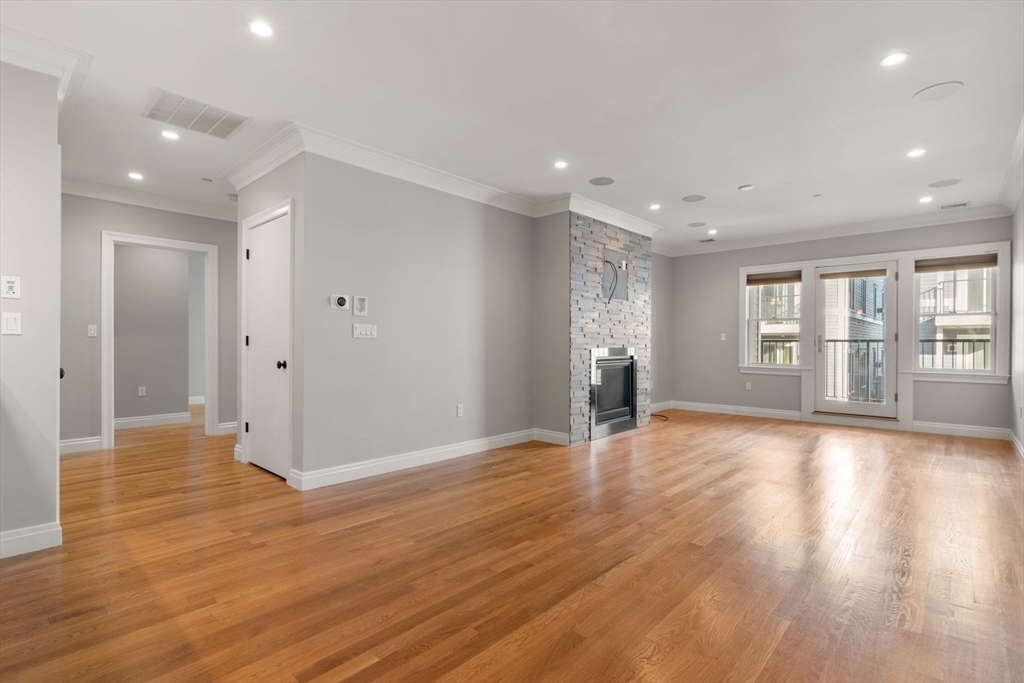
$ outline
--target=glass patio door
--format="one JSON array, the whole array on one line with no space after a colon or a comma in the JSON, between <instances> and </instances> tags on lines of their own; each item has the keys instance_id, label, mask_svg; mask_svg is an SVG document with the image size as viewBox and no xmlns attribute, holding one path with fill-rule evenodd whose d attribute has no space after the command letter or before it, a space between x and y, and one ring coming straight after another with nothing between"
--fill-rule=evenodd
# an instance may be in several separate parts
<instances>
[{"instance_id":1,"label":"glass patio door","mask_svg":"<svg viewBox=\"0 0 1024 683\"><path fill-rule=\"evenodd\" d=\"M816 269L815 386L815 410L821 412L880 417L896 417L896 411L896 262L878 262L820 268Z\"/></svg>"}]
</instances>

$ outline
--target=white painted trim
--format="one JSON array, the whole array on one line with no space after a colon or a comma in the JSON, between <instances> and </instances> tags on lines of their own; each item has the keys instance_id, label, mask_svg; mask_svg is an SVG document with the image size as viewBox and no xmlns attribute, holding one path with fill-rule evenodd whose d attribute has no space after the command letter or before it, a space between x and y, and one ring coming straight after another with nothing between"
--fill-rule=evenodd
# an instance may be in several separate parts
<instances>
[{"instance_id":1,"label":"white painted trim","mask_svg":"<svg viewBox=\"0 0 1024 683\"><path fill-rule=\"evenodd\" d=\"M1 532L0 533L0 559L62 545L62 529L58 521L44 524Z\"/></svg>"},{"instance_id":2,"label":"white painted trim","mask_svg":"<svg viewBox=\"0 0 1024 683\"><path fill-rule=\"evenodd\" d=\"M200 253L204 254L205 396L209 401L206 408L204 433L209 436L217 435L219 384L219 250L217 245L177 240L104 230L101 235L101 308L100 333L101 355L101 448L110 448L114 446L115 421L114 416L114 270L115 245L129 244Z\"/></svg>"},{"instance_id":3,"label":"white painted trim","mask_svg":"<svg viewBox=\"0 0 1024 683\"><path fill-rule=\"evenodd\" d=\"M201 405L205 404L205 396L190 396L188 400L189 405Z\"/></svg>"},{"instance_id":4,"label":"white painted trim","mask_svg":"<svg viewBox=\"0 0 1024 683\"><path fill-rule=\"evenodd\" d=\"M191 415L188 411L179 413L161 414L154 415L119 418L114 419L114 429L117 430L131 428L157 426L187 423L191 421Z\"/></svg>"},{"instance_id":5,"label":"white painted trim","mask_svg":"<svg viewBox=\"0 0 1024 683\"><path fill-rule=\"evenodd\" d=\"M927 227L1010 216L1013 210L999 205L973 207L943 212L933 212L843 225L829 226L813 229L705 244L695 243L670 247L659 247L659 254L675 257L753 248L827 239L922 227Z\"/></svg>"},{"instance_id":6,"label":"white painted trim","mask_svg":"<svg viewBox=\"0 0 1024 683\"><path fill-rule=\"evenodd\" d=\"M569 446L569 435L565 433L541 429L534 429L534 440L547 443L564 446Z\"/></svg>"},{"instance_id":7,"label":"white painted trim","mask_svg":"<svg viewBox=\"0 0 1024 683\"><path fill-rule=\"evenodd\" d=\"M799 376L804 372L815 370L811 367L795 366L763 365L742 365L738 369L741 374L777 375L782 376Z\"/></svg>"},{"instance_id":8,"label":"white painted trim","mask_svg":"<svg viewBox=\"0 0 1024 683\"><path fill-rule=\"evenodd\" d=\"M532 218L539 218L563 212L570 211L571 199L572 194L566 194L550 199L540 201L533 204Z\"/></svg>"},{"instance_id":9,"label":"white painted trim","mask_svg":"<svg viewBox=\"0 0 1024 683\"><path fill-rule=\"evenodd\" d=\"M999 197L999 204L1013 212L1020 200L1024 187L1024 116L1023 114L1011 149L1010 158Z\"/></svg>"},{"instance_id":10,"label":"white painted trim","mask_svg":"<svg viewBox=\"0 0 1024 683\"><path fill-rule=\"evenodd\" d=\"M220 177L226 180L239 190L292 159L303 151L303 141L299 129L293 125L288 126L223 173Z\"/></svg>"},{"instance_id":11,"label":"white painted trim","mask_svg":"<svg viewBox=\"0 0 1024 683\"><path fill-rule=\"evenodd\" d=\"M1009 430L1010 434L1010 438L1014 447L1015 452L1022 461L1024 461L1024 445L1018 439L1016 435L1013 430Z\"/></svg>"},{"instance_id":12,"label":"white painted trim","mask_svg":"<svg viewBox=\"0 0 1024 683\"><path fill-rule=\"evenodd\" d=\"M249 244L249 237L251 229L288 214L291 254L289 292L288 298L291 315L288 325L288 359L292 371L286 373L287 381L287 415L292 416L293 397L292 393L294 385L292 377L298 368L295 358L294 344L295 316L294 284L295 276L294 248L295 232L295 203L292 197L241 220L242 238L239 245L239 293L238 298L240 325L238 337L238 368L240 393L237 399L239 422L244 422L247 412L248 347L245 343L248 326L248 260L244 257ZM238 431L236 422L236 432L240 435L235 450L235 458L241 462L249 462L247 432ZM293 451L293 424L290 416L287 437L289 471L292 471L295 455Z\"/></svg>"},{"instance_id":13,"label":"white painted trim","mask_svg":"<svg viewBox=\"0 0 1024 683\"><path fill-rule=\"evenodd\" d=\"M801 411L758 408L754 407L736 406L678 401L672 401L672 409L735 415L773 419L801 421Z\"/></svg>"},{"instance_id":14,"label":"white painted trim","mask_svg":"<svg viewBox=\"0 0 1024 683\"><path fill-rule=\"evenodd\" d=\"M397 471L536 440L537 434L534 428L521 431L391 456L307 472L302 472L292 469L287 479L289 485L299 490L304 491Z\"/></svg>"},{"instance_id":15,"label":"white painted trim","mask_svg":"<svg viewBox=\"0 0 1024 683\"><path fill-rule=\"evenodd\" d=\"M0 60L18 66L56 77L58 81L57 99L59 108L63 109L65 103L71 103L79 90L91 65L92 55L17 30L6 26L0 26Z\"/></svg>"},{"instance_id":16,"label":"white painted trim","mask_svg":"<svg viewBox=\"0 0 1024 683\"><path fill-rule=\"evenodd\" d=\"M65 177L62 181L61 193L96 199L202 217L233 222L237 222L237 209L233 207L222 207L148 192Z\"/></svg>"},{"instance_id":17,"label":"white painted trim","mask_svg":"<svg viewBox=\"0 0 1024 683\"><path fill-rule=\"evenodd\" d=\"M652 403L650 407L650 413L662 412L661 411L673 409L673 401L662 401L664 402Z\"/></svg>"},{"instance_id":18,"label":"white painted trim","mask_svg":"<svg viewBox=\"0 0 1024 683\"><path fill-rule=\"evenodd\" d=\"M1012 441L1012 434L1009 429L1001 428L964 425L918 421L913 421L913 431L918 432L967 437L992 439Z\"/></svg>"},{"instance_id":19,"label":"white painted trim","mask_svg":"<svg viewBox=\"0 0 1024 683\"><path fill-rule=\"evenodd\" d=\"M95 450L100 449L101 440L99 436L88 437L60 440L60 454L62 455Z\"/></svg>"},{"instance_id":20,"label":"white painted trim","mask_svg":"<svg viewBox=\"0 0 1024 683\"><path fill-rule=\"evenodd\" d=\"M217 431L218 435L232 434L237 433L237 422L227 422L218 424Z\"/></svg>"},{"instance_id":21,"label":"white painted trim","mask_svg":"<svg viewBox=\"0 0 1024 683\"><path fill-rule=\"evenodd\" d=\"M903 374L912 374L915 382L936 382L970 384L1007 384L1011 376L990 373L954 372L933 372L922 370Z\"/></svg>"},{"instance_id":22,"label":"white painted trim","mask_svg":"<svg viewBox=\"0 0 1024 683\"><path fill-rule=\"evenodd\" d=\"M653 236L662 226L586 198L573 193L570 197L570 205L571 211L582 214L590 218L598 220L632 232L647 236Z\"/></svg>"}]
</instances>

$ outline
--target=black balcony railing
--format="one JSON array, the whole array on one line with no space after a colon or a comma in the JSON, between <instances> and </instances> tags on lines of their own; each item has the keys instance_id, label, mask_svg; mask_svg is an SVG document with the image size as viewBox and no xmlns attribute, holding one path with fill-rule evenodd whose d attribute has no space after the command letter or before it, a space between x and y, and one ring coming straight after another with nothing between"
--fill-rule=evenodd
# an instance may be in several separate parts
<instances>
[{"instance_id":1,"label":"black balcony railing","mask_svg":"<svg viewBox=\"0 0 1024 683\"><path fill-rule=\"evenodd\" d=\"M969 339L950 340L946 339L919 339L919 367L924 368L963 369L991 369L991 340Z\"/></svg>"},{"instance_id":2,"label":"black balcony railing","mask_svg":"<svg viewBox=\"0 0 1024 683\"><path fill-rule=\"evenodd\" d=\"M826 379L826 398L875 403L884 403L886 398L885 387L885 341L881 339L827 339L825 345L827 374Z\"/></svg>"},{"instance_id":3,"label":"black balcony railing","mask_svg":"<svg viewBox=\"0 0 1024 683\"><path fill-rule=\"evenodd\" d=\"M799 356L799 340L760 340L758 356L762 364L792 364L796 363Z\"/></svg>"}]
</instances>

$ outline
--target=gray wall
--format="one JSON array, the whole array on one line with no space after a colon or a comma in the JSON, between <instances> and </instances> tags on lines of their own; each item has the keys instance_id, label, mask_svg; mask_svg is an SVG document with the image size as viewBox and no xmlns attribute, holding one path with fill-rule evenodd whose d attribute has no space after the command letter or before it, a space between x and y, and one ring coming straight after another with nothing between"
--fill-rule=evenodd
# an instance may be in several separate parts
<instances>
[{"instance_id":1,"label":"gray wall","mask_svg":"<svg viewBox=\"0 0 1024 683\"><path fill-rule=\"evenodd\" d=\"M1019 200L1012 218L1012 248L1013 258L1012 287L1012 326L1011 381L1014 398L1012 423L1018 444L1024 447L1024 195Z\"/></svg>"},{"instance_id":2,"label":"gray wall","mask_svg":"<svg viewBox=\"0 0 1024 683\"><path fill-rule=\"evenodd\" d=\"M0 335L0 532L58 521L58 376L60 361L60 149L57 143L57 79L5 63L0 63L0 264L1 274L21 277L21 299L0 299L1 310L22 313L22 335Z\"/></svg>"},{"instance_id":3,"label":"gray wall","mask_svg":"<svg viewBox=\"0 0 1024 683\"><path fill-rule=\"evenodd\" d=\"M1011 218L1000 218L864 235L673 258L675 297L674 322L677 363L673 399L682 401L800 411L800 377L740 374L738 370L739 342L737 338L738 300L738 270L745 266L1010 240ZM916 384L914 417L916 421L942 422L991 427L1009 427L1011 396L1010 385L972 385L933 382ZM745 391L743 384L752 381L752 391ZM721 332L727 333L727 342L718 340ZM957 406L955 414L950 412L950 406Z\"/></svg>"},{"instance_id":4,"label":"gray wall","mask_svg":"<svg viewBox=\"0 0 1024 683\"><path fill-rule=\"evenodd\" d=\"M570 306L570 213L566 211L537 219L534 223L534 355L533 363L534 381L533 419L535 427L568 435L570 402L570 341L569 328Z\"/></svg>"},{"instance_id":5,"label":"gray wall","mask_svg":"<svg viewBox=\"0 0 1024 683\"><path fill-rule=\"evenodd\" d=\"M189 260L188 285L188 397L199 397L205 395L205 321L204 276L205 258L202 253L188 253Z\"/></svg>"},{"instance_id":6,"label":"gray wall","mask_svg":"<svg viewBox=\"0 0 1024 683\"><path fill-rule=\"evenodd\" d=\"M293 357L287 361L291 373L292 407L292 468L305 472L302 459L304 432L303 398L304 376L304 312L302 304L303 282L303 249L305 229L306 156L303 152L240 190L238 200L239 217L237 237L240 262L243 258L244 241L241 221L260 212L289 200L294 200L293 231L292 238L293 258L292 311ZM244 338L241 319L242 310L238 310L237 324L240 331L239 344ZM237 283L238 300L241 301L242 287L241 273ZM242 396L241 376L238 376L238 397ZM244 415L239 415L240 427L244 420ZM244 357L239 345L239 358ZM239 429L239 443L243 431Z\"/></svg>"},{"instance_id":7,"label":"gray wall","mask_svg":"<svg viewBox=\"0 0 1024 683\"><path fill-rule=\"evenodd\" d=\"M61 439L100 436L100 339L86 337L87 325L100 323L100 267L101 233L105 230L219 245L219 419L221 423L234 421L236 413L237 293L236 279L237 239L236 225L230 222L96 199L64 194L62 227L61 360L68 373L61 386Z\"/></svg>"},{"instance_id":8,"label":"gray wall","mask_svg":"<svg viewBox=\"0 0 1024 683\"><path fill-rule=\"evenodd\" d=\"M115 419L186 412L188 404L189 312L189 253L136 245L116 245L115 249L114 270L114 384ZM146 396L138 396L138 387L146 387Z\"/></svg>"},{"instance_id":9,"label":"gray wall","mask_svg":"<svg viewBox=\"0 0 1024 683\"><path fill-rule=\"evenodd\" d=\"M652 263L652 312L651 316L652 354L651 380L652 384L652 403L660 403L673 400L673 388L676 371L676 357L677 351L674 339L675 332L672 315L675 308L676 295L673 285L673 258L654 253Z\"/></svg>"},{"instance_id":10,"label":"gray wall","mask_svg":"<svg viewBox=\"0 0 1024 683\"><path fill-rule=\"evenodd\" d=\"M304 322L304 401L305 409L303 470L309 471L532 428L533 278L533 219L314 155L306 153L306 212L302 270ZM328 307L328 294L335 292L369 296L369 317L361 318ZM352 339L352 322L377 324L377 340ZM455 417L457 403L465 404L465 417Z\"/></svg>"}]
</instances>

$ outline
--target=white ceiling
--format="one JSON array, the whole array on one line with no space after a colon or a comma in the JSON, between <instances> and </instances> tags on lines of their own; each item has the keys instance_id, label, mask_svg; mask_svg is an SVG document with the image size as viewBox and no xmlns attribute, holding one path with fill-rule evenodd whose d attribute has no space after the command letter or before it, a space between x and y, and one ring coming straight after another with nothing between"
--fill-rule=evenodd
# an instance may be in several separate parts
<instances>
[{"instance_id":1,"label":"white ceiling","mask_svg":"<svg viewBox=\"0 0 1024 683\"><path fill-rule=\"evenodd\" d=\"M65 176L225 207L233 188L218 177L293 121L536 201L572 192L662 225L654 240L659 252L686 253L714 226L719 241L757 240L885 219L934 216L937 204L969 200L975 208L997 204L1024 107L1024 3L1020 2L461 2L4 2L0 6L0 24L93 55L87 77L61 116ZM174 144L159 137L162 125L140 116L155 86L256 118L229 141L187 132ZM952 79L967 83L959 95L933 102L913 102L912 94L929 85ZM277 32L271 39L258 39L246 27L255 18L267 20ZM878 60L897 49L911 53L905 65L883 69ZM963 179L953 187L931 190L926 184L946 178ZM597 188L587 182L594 176L613 176L615 185ZM922 159L908 159L905 152L920 146L929 151ZM126 179L129 169L146 174L141 184ZM682 203L688 194L706 194L704 203ZM565 171L552 168L556 158L570 162ZM925 194L936 198L930 206L917 202ZM756 189L740 193L735 188L749 182Z\"/></svg>"}]
</instances>

